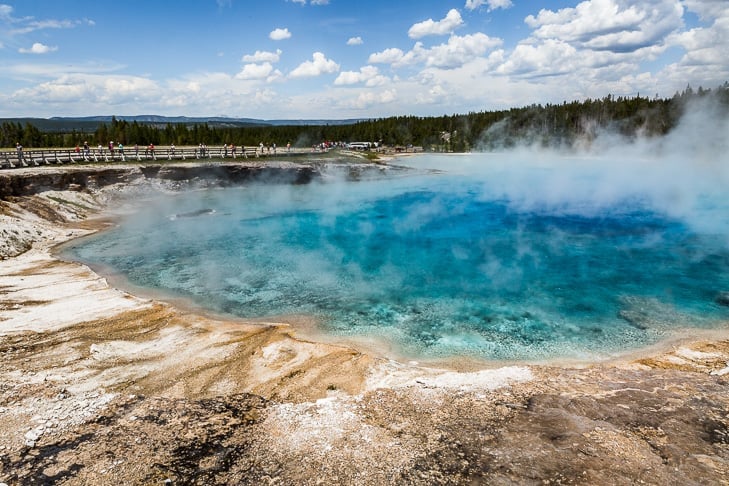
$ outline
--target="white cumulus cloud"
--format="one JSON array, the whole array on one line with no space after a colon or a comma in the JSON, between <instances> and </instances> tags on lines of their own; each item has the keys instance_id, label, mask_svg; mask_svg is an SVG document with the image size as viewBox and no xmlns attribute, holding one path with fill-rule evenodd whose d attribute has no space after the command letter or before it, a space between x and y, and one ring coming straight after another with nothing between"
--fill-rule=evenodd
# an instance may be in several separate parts
<instances>
[{"instance_id":1,"label":"white cumulus cloud","mask_svg":"<svg viewBox=\"0 0 729 486\"><path fill-rule=\"evenodd\" d=\"M363 44L363 41L361 37L357 36L358 37L353 37L349 38L346 44L349 45L359 45Z\"/></svg>"},{"instance_id":2,"label":"white cumulus cloud","mask_svg":"<svg viewBox=\"0 0 729 486\"><path fill-rule=\"evenodd\" d=\"M245 55L241 58L243 62L254 63L263 63L261 62L275 63L279 62L282 52L279 48L275 52L261 51L257 51L251 55Z\"/></svg>"},{"instance_id":3,"label":"white cumulus cloud","mask_svg":"<svg viewBox=\"0 0 729 486\"><path fill-rule=\"evenodd\" d=\"M541 44L535 45L521 44L516 47L507 61L497 68L498 74L540 76L550 76L567 73L576 68L575 63L579 62L576 49L568 43L557 40L548 40Z\"/></svg>"},{"instance_id":4,"label":"white cumulus cloud","mask_svg":"<svg viewBox=\"0 0 729 486\"><path fill-rule=\"evenodd\" d=\"M575 46L593 50L603 50L620 53L630 52L662 43L668 35L682 27L683 7L680 0L647 0L643 2L633 2L625 0L585 0L573 8L566 8L555 11L543 9L535 16L530 15L525 18L525 23L534 30L533 37L537 39L555 39L570 43Z\"/></svg>"},{"instance_id":5,"label":"white cumulus cloud","mask_svg":"<svg viewBox=\"0 0 729 486\"><path fill-rule=\"evenodd\" d=\"M388 48L383 51L376 53L371 54L368 59L368 63L394 64L400 62L404 56L404 52L398 48Z\"/></svg>"},{"instance_id":6,"label":"white cumulus cloud","mask_svg":"<svg viewBox=\"0 0 729 486\"><path fill-rule=\"evenodd\" d=\"M273 40L285 40L291 38L292 35L288 29L289 28L277 28L269 33L269 38Z\"/></svg>"},{"instance_id":7,"label":"white cumulus cloud","mask_svg":"<svg viewBox=\"0 0 729 486\"><path fill-rule=\"evenodd\" d=\"M381 85L387 82L388 78L380 74L378 68L374 66L364 66L358 71L345 71L341 72L334 82L335 85L351 85L363 83L368 87L372 87Z\"/></svg>"},{"instance_id":8,"label":"white cumulus cloud","mask_svg":"<svg viewBox=\"0 0 729 486\"><path fill-rule=\"evenodd\" d=\"M307 77L313 77L329 73L334 73L339 71L340 67L335 61L326 58L324 54L320 52L314 52L311 61L306 61L301 64L290 73L290 77L294 78Z\"/></svg>"},{"instance_id":9,"label":"white cumulus cloud","mask_svg":"<svg viewBox=\"0 0 729 486\"><path fill-rule=\"evenodd\" d=\"M416 57L424 60L426 66L431 67L437 67L449 69L455 68L482 56L490 49L501 45L502 41L496 38L492 38L482 33L476 33L471 35L459 36L454 35L449 38L448 42L428 49L421 49L416 53Z\"/></svg>"},{"instance_id":10,"label":"white cumulus cloud","mask_svg":"<svg viewBox=\"0 0 729 486\"><path fill-rule=\"evenodd\" d=\"M409 29L408 34L410 38L416 39L431 35L442 35L449 34L462 25L463 25L463 20L457 9L452 9L447 13L446 17L439 21L435 21L431 19L415 24Z\"/></svg>"},{"instance_id":11,"label":"white cumulus cloud","mask_svg":"<svg viewBox=\"0 0 729 486\"><path fill-rule=\"evenodd\" d=\"M31 48L20 48L18 52L25 54L45 54L51 52L57 51L59 47L52 46L48 46L41 43L34 43Z\"/></svg>"},{"instance_id":12,"label":"white cumulus cloud","mask_svg":"<svg viewBox=\"0 0 729 486\"><path fill-rule=\"evenodd\" d=\"M466 9L470 10L474 10L484 5L488 5L488 11L492 11L500 8L503 9L507 9L513 6L512 0L467 0L465 6Z\"/></svg>"},{"instance_id":13,"label":"white cumulus cloud","mask_svg":"<svg viewBox=\"0 0 729 486\"><path fill-rule=\"evenodd\" d=\"M20 90L12 95L21 99L41 99L47 103L84 101L90 103L100 102L104 103L119 104L134 100L151 100L160 96L159 85L150 79L134 76L71 74L40 84L34 87Z\"/></svg>"},{"instance_id":14,"label":"white cumulus cloud","mask_svg":"<svg viewBox=\"0 0 729 486\"><path fill-rule=\"evenodd\" d=\"M406 53L396 48L390 48L378 53L371 54L368 62L372 64L383 63L397 67L420 64L431 67L450 69L456 68L477 58L484 56L488 50L501 45L503 41L498 38L492 38L482 33L476 33L463 36L451 35L447 42L428 48L420 42L416 43L411 50Z\"/></svg>"},{"instance_id":15,"label":"white cumulus cloud","mask_svg":"<svg viewBox=\"0 0 729 486\"><path fill-rule=\"evenodd\" d=\"M692 82L694 84L699 83L705 85L709 83L719 84L729 79L729 65L727 65L726 47L729 43L729 6L720 1L712 2L707 2L696 0L687 0L685 4L688 10L697 13L708 25L694 28L677 34L670 37L670 43L687 50L679 62L668 66L661 79L673 78L675 84Z\"/></svg>"},{"instance_id":16,"label":"white cumulus cloud","mask_svg":"<svg viewBox=\"0 0 729 486\"><path fill-rule=\"evenodd\" d=\"M391 103L397 99L397 91L393 89L391 90L387 90L380 92L364 92L359 95L355 101L351 103L352 108L363 109L376 105L387 104Z\"/></svg>"},{"instance_id":17,"label":"white cumulus cloud","mask_svg":"<svg viewBox=\"0 0 729 486\"><path fill-rule=\"evenodd\" d=\"M259 80L268 78L274 70L272 64L268 62L266 62L259 64L253 63L244 65L242 70L236 75L236 79L249 80Z\"/></svg>"}]
</instances>

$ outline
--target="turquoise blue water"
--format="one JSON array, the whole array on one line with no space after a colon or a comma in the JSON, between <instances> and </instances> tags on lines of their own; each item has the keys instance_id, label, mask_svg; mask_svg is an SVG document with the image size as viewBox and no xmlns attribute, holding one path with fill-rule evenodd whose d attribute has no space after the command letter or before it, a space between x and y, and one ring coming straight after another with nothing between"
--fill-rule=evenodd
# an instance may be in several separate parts
<instances>
[{"instance_id":1,"label":"turquoise blue water","mask_svg":"<svg viewBox=\"0 0 729 486\"><path fill-rule=\"evenodd\" d=\"M372 336L387 340L401 353L414 358L444 358L452 356L517 360L601 357L650 344L680 329L724 326L729 317L729 309L715 302L719 292L729 290L729 254L728 205L722 190L694 174L687 178L649 180L650 167L622 174L615 161L562 159L535 162L489 155L453 157L426 156L405 161L420 170L361 182L330 181L302 186L265 185L203 190L150 199L112 230L78 242L67 251L76 259L110 268L125 275L132 284L187 298L213 311L245 317L304 315L316 317L325 331L342 336Z\"/></svg>"}]
</instances>

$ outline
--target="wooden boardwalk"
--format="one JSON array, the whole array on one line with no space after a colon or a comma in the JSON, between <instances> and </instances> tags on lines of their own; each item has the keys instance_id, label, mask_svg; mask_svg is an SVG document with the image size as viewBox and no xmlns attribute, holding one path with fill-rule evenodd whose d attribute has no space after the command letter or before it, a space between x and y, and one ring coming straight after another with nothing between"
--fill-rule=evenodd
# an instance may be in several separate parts
<instances>
[{"instance_id":1,"label":"wooden boardwalk","mask_svg":"<svg viewBox=\"0 0 729 486\"><path fill-rule=\"evenodd\" d=\"M246 159L252 157L290 156L310 153L310 150L264 149L255 146L243 147L237 147L234 153L230 147L209 147L202 149L194 146L174 147L156 147L152 150L146 147L130 148L125 147L123 151L116 149L112 152L107 148L94 148L87 151L71 149L67 150L60 149L12 150L7 150L0 152L0 169L8 169L49 165L124 162L157 161L213 159Z\"/></svg>"}]
</instances>

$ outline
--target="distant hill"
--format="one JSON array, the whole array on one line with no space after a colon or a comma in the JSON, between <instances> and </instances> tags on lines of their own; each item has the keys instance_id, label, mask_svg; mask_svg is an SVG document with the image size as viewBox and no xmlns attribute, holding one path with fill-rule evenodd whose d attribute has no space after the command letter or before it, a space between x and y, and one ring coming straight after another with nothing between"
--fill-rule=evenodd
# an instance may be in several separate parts
<instances>
[{"instance_id":1,"label":"distant hill","mask_svg":"<svg viewBox=\"0 0 729 486\"><path fill-rule=\"evenodd\" d=\"M74 131L86 133L92 133L102 124L108 124L115 118L120 121L135 122L146 125L163 126L170 124L207 124L212 127L227 128L248 127L283 126L331 126L350 125L362 120L358 119L336 120L317 119L275 120L267 120L248 118L210 117L192 117L180 116L172 117L155 115L117 116L104 115L100 116L72 117L30 118L0 118L0 124L5 122L18 123L24 126L27 122L43 132L68 133Z\"/></svg>"},{"instance_id":2,"label":"distant hill","mask_svg":"<svg viewBox=\"0 0 729 486\"><path fill-rule=\"evenodd\" d=\"M218 127L265 126L312 126L335 125L348 125L361 121L357 119L339 120L313 119L279 120L266 120L250 118L210 117L200 117L148 115L120 116L114 115L115 119L146 124L162 125L171 124L206 124ZM68 126L75 125L84 126L91 124L110 123L113 117L109 115L103 116L75 117L53 117L46 120L50 124L62 123Z\"/></svg>"},{"instance_id":3,"label":"distant hill","mask_svg":"<svg viewBox=\"0 0 729 486\"><path fill-rule=\"evenodd\" d=\"M165 124L170 123L199 124L204 123L238 125L242 124L259 126L270 124L262 120L247 118L211 117L194 117L178 116L172 117L157 115L136 115L132 116L104 115L99 116L77 117L53 117L48 120L61 121L69 123L78 122L110 123L113 118L130 122L135 122L149 124Z\"/></svg>"}]
</instances>

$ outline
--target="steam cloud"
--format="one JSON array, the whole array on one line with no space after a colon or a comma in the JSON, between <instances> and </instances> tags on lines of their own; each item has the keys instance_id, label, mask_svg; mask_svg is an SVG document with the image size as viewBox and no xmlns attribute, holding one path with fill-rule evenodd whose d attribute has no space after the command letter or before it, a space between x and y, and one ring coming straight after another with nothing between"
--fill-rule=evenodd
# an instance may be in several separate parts
<instances>
[{"instance_id":1,"label":"steam cloud","mask_svg":"<svg viewBox=\"0 0 729 486\"><path fill-rule=\"evenodd\" d=\"M638 202L659 213L681 220L698 231L724 235L729 245L729 122L729 115L709 100L701 100L688 108L677 127L665 137L629 139L607 131L599 133L588 147L569 152L524 146L502 153L492 153L456 166L465 173L479 174L484 180L482 198L507 200L516 209L526 211L544 211L596 216L603 212L624 209Z\"/></svg>"}]
</instances>

